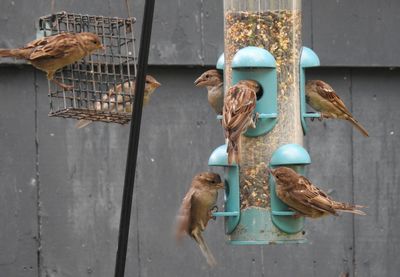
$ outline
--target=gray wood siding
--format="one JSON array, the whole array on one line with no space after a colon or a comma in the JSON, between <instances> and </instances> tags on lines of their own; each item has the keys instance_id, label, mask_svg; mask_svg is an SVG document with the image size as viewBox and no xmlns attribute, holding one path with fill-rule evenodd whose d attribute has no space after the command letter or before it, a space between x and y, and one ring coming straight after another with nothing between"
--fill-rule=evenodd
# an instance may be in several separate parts
<instances>
[{"instance_id":1,"label":"gray wood siding","mask_svg":"<svg viewBox=\"0 0 400 277\"><path fill-rule=\"evenodd\" d=\"M400 248L399 186L400 128L397 120L400 116L399 71L382 69L314 69L309 71L309 78L322 78L332 84L357 118L370 133L371 138L364 138L346 122L339 121L309 122L310 130L305 142L314 163L307 168L309 178L337 199L365 205L368 216L354 218L349 214L317 220L307 220L306 227L309 242L302 245L246 246L230 246L224 242L223 221L211 222L205 236L219 264L213 271L209 269L194 242L188 238L179 246L173 239L172 232L175 214L194 174L208 169L207 162L212 150L223 143L222 131L212 111L207 105L206 92L193 86L193 80L205 69L197 68L150 67L151 71L163 85L154 95L149 106L144 109L127 266L127 276L155 277L162 276L290 276L338 277L341 272L349 272L351 276L368 276L393 277L398 275ZM0 242L0 276L25 277L43 277L86 276L107 277L113 275L129 127L125 126L97 123L79 131L74 128L75 121L48 117L47 82L43 73L37 72L37 93L35 93L35 74L30 66L0 68L0 107L0 148L2 155L0 162L1 183Z\"/></svg>"},{"instance_id":2,"label":"gray wood siding","mask_svg":"<svg viewBox=\"0 0 400 277\"><path fill-rule=\"evenodd\" d=\"M359 0L347 1L331 0L319 1L303 0L303 44L312 48L319 54L323 66L370 66L393 67L400 66L400 56L398 52L400 17L400 1L394 0L377 1L373 0ZM223 51L223 0L205 0L191 1L175 0L157 1L154 20L151 53L149 63L156 65L214 65L218 57ZM35 38L36 32L34 26L38 17L51 13L51 1L31 0L15 1L3 0L0 12L0 48L19 47ZM88 1L66 0L64 1L55 1L54 11L62 11L109 16L127 17L125 1L97 0ZM137 29L139 32L141 24L144 0L130 1L130 11L138 20ZM1 59L1 63L14 61Z\"/></svg>"}]
</instances>

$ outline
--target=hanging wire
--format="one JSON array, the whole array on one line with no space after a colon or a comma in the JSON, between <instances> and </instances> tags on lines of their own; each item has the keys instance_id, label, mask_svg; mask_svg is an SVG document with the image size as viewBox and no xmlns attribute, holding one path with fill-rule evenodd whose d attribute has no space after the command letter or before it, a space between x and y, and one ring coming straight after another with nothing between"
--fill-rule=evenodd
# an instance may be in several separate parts
<instances>
[{"instance_id":1,"label":"hanging wire","mask_svg":"<svg viewBox=\"0 0 400 277\"><path fill-rule=\"evenodd\" d=\"M54 14L55 12L55 0L51 0L51 14Z\"/></svg>"},{"instance_id":2,"label":"hanging wire","mask_svg":"<svg viewBox=\"0 0 400 277\"><path fill-rule=\"evenodd\" d=\"M125 0L125 3L127 12L128 18L132 18L131 17L130 11L129 0Z\"/></svg>"}]
</instances>

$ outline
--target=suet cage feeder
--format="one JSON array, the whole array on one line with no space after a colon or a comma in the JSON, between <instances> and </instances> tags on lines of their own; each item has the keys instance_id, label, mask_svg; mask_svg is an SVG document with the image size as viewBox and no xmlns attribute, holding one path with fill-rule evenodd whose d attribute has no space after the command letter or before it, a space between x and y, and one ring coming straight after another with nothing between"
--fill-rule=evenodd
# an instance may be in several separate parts
<instances>
[{"instance_id":1,"label":"suet cage feeder","mask_svg":"<svg viewBox=\"0 0 400 277\"><path fill-rule=\"evenodd\" d=\"M74 87L69 91L49 82L49 91L50 109L49 116L68 118L83 119L93 121L112 122L122 124L128 123L131 119L134 92L130 84L135 80L137 59L135 47L134 25L136 18L123 18L76 14L74 13L60 12L55 14L44 16L39 19L38 37L45 37L65 32L79 33L84 32L90 32L98 35L106 51L96 51L82 60L61 69L54 75L57 81ZM112 92L116 91L117 85L127 82L129 89L124 90L116 97Z\"/></svg>"},{"instance_id":2,"label":"suet cage feeder","mask_svg":"<svg viewBox=\"0 0 400 277\"><path fill-rule=\"evenodd\" d=\"M267 167L288 166L303 174L305 165L312 163L308 153L302 146L307 127L304 118L320 116L316 114L308 114L305 109L305 68L319 66L319 58L310 48L302 47L301 34L301 0L224 0L224 55L218 59L217 68L224 68L224 86L225 92L233 85L244 79L256 80L261 86L262 92L257 98L256 112L260 115L255 129L250 129L242 135L241 160L240 165L227 165L226 145L221 146L213 151L209 160L209 166L221 166L225 168L226 189L225 196L225 210L214 215L225 217L225 231L228 236L229 243L236 245L249 245L283 243L300 243L305 241L303 226L304 218L297 215L276 197L274 189L274 180L270 177Z\"/></svg>"}]
</instances>

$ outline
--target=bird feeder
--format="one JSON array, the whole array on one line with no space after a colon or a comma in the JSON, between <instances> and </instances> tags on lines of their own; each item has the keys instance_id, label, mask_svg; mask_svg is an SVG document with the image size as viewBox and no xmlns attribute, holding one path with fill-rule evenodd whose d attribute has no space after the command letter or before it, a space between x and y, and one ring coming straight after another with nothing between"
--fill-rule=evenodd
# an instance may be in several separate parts
<instances>
[{"instance_id":1,"label":"bird feeder","mask_svg":"<svg viewBox=\"0 0 400 277\"><path fill-rule=\"evenodd\" d=\"M217 61L216 68L216 69L220 70L224 70L224 54L221 54L218 59Z\"/></svg>"},{"instance_id":2,"label":"bird feeder","mask_svg":"<svg viewBox=\"0 0 400 277\"><path fill-rule=\"evenodd\" d=\"M131 84L136 75L136 64L135 39L133 29L136 18L122 18L86 15L61 12L55 14L44 16L39 19L38 37L45 37L65 32L77 33L82 32L90 32L98 35L106 49L105 51L98 51L71 65L65 67L56 73L55 79L62 83L73 86L71 90L64 89L49 82L49 91L50 109L49 116L68 118L83 119L94 121L111 122L124 124L130 121L132 112L132 106L134 99L134 92L132 88L121 92L120 96L110 96L110 92L117 91L117 85L127 82Z\"/></svg>"},{"instance_id":3,"label":"bird feeder","mask_svg":"<svg viewBox=\"0 0 400 277\"><path fill-rule=\"evenodd\" d=\"M247 133L242 136L241 157L241 162L239 166L239 190L240 214L238 223L234 230L229 233L229 243L239 245L283 243L304 241L302 232L303 224L292 224L293 229L281 227L273 221L274 214L272 208L271 183L267 168L270 163L274 151L283 145L292 144L303 145L303 133L301 121L300 88L301 23L301 0L224 0L224 79L225 91L241 79L252 79L258 81L262 88L262 97L258 99L257 107L262 109L258 113L265 114L265 118L261 117L259 124L268 119L270 124L262 131L258 130L259 126L254 130L249 129ZM273 107L266 108L263 101Z\"/></svg>"},{"instance_id":4,"label":"bird feeder","mask_svg":"<svg viewBox=\"0 0 400 277\"><path fill-rule=\"evenodd\" d=\"M256 128L251 128L246 132L245 136L259 136L264 134L271 130L276 125L277 111L277 85L276 62L273 56L266 49L250 46L241 49L234 55L232 62L232 83L233 85L242 80L248 79L257 81L261 85L261 90L257 96L257 100L255 112L259 114L256 126Z\"/></svg>"},{"instance_id":5,"label":"bird feeder","mask_svg":"<svg viewBox=\"0 0 400 277\"><path fill-rule=\"evenodd\" d=\"M277 197L275 189L275 180L271 174L269 179L271 210L271 218L274 225L283 232L290 234L295 234L301 232L304 227L304 217L300 216L295 212L293 211ZM311 159L307 151L302 146L295 144L287 144L278 148L273 154L271 158L270 165L271 168L282 166L289 167L291 168L300 174L304 175L305 165L311 164Z\"/></svg>"},{"instance_id":6,"label":"bird feeder","mask_svg":"<svg viewBox=\"0 0 400 277\"><path fill-rule=\"evenodd\" d=\"M320 113L307 112L306 106L305 87L305 69L312 67L318 67L320 64L319 58L315 52L309 48L305 47L302 47L300 63L300 92L301 114L301 122L304 134L305 135L308 129L307 126L306 118L319 118L321 117Z\"/></svg>"},{"instance_id":7,"label":"bird feeder","mask_svg":"<svg viewBox=\"0 0 400 277\"><path fill-rule=\"evenodd\" d=\"M240 214L239 210L240 206L239 193L239 167L235 164L228 165L227 145L222 145L213 151L209 159L208 166L214 166L223 167L224 169L225 190L224 199L225 204L223 212L214 212L212 216L221 217L225 217L225 228L226 234L230 234L236 227L239 221Z\"/></svg>"}]
</instances>

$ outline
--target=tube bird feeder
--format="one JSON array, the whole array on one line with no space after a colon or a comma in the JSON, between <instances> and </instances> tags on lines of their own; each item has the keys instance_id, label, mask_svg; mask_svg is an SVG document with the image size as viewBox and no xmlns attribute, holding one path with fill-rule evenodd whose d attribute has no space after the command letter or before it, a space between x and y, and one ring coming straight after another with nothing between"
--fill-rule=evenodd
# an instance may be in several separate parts
<instances>
[{"instance_id":1,"label":"tube bird feeder","mask_svg":"<svg viewBox=\"0 0 400 277\"><path fill-rule=\"evenodd\" d=\"M255 80L261 85L262 93L258 97L256 109L260 116L255 129L250 129L242 135L241 162L236 173L235 167L228 166L223 160L225 154L222 146L213 151L209 161L209 166L225 166L232 179L233 174L238 174L239 186L239 214L232 215L229 208L236 205L225 205L225 214L220 212L218 216L226 216L229 228L225 230L231 244L242 245L299 242L305 242L303 227L304 219L297 215L276 198L273 188L273 181L269 177L267 167L288 166L302 173L305 165L312 162L303 146L303 131L302 122L305 116L303 97L300 87L304 85L304 80L300 78L303 68L301 62L302 47L301 34L301 0L224 0L224 59L219 59L218 66L224 65L224 86L225 92L240 80L247 79ZM315 54L316 62L310 61L313 67L320 63ZM228 187L229 193L233 190L231 182ZM232 195L228 195L230 201L233 201ZM237 222L236 226L232 226L233 222Z\"/></svg>"}]
</instances>

